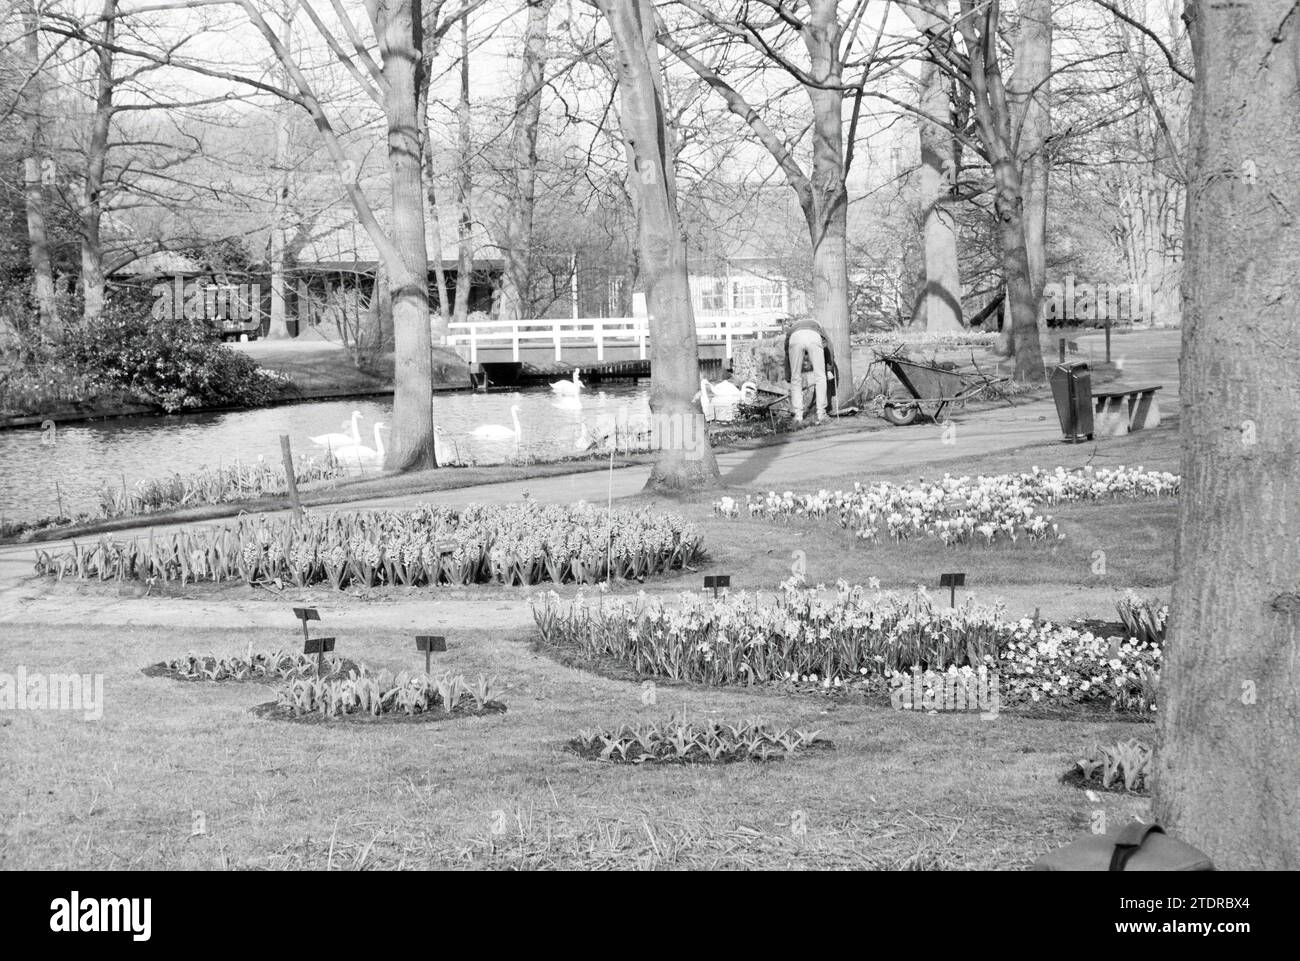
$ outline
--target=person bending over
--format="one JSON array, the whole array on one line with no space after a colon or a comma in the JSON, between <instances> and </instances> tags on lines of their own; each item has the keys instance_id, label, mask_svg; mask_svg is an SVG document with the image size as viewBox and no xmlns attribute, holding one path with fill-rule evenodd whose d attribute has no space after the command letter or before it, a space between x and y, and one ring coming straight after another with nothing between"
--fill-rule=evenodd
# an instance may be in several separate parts
<instances>
[{"instance_id":1,"label":"person bending over","mask_svg":"<svg viewBox=\"0 0 1300 961\"><path fill-rule=\"evenodd\" d=\"M827 417L828 393L834 398L837 368L830 339L821 326L814 321L805 319L793 323L787 328L785 342L786 375L790 385L790 398L795 420L801 423L804 413L803 388L803 374L805 359L810 362L814 376L817 422L822 422Z\"/></svg>"}]
</instances>

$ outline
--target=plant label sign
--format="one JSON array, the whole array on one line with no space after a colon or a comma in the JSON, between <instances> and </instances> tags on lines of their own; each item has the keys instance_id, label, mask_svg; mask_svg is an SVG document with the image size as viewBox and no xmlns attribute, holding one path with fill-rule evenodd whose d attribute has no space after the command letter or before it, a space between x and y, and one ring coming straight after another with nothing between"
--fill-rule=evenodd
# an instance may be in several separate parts
<instances>
[{"instance_id":1,"label":"plant label sign","mask_svg":"<svg viewBox=\"0 0 1300 961\"><path fill-rule=\"evenodd\" d=\"M306 638L304 642L304 654L315 654L317 658L317 677L322 676L323 654L335 651L335 637L319 637L317 638Z\"/></svg>"},{"instance_id":2,"label":"plant label sign","mask_svg":"<svg viewBox=\"0 0 1300 961\"><path fill-rule=\"evenodd\" d=\"M318 637L316 638L309 638L305 641L304 648L304 654L321 654L335 651L335 637Z\"/></svg>"},{"instance_id":3,"label":"plant label sign","mask_svg":"<svg viewBox=\"0 0 1300 961\"><path fill-rule=\"evenodd\" d=\"M704 578L704 585L705 589L713 588L715 599L718 595L719 588L730 588L730 575L706 575Z\"/></svg>"},{"instance_id":4,"label":"plant label sign","mask_svg":"<svg viewBox=\"0 0 1300 961\"><path fill-rule=\"evenodd\" d=\"M293 607L294 615L301 621L303 631L304 641L307 642L308 638L308 621L312 620L319 621L320 617L316 608L301 608Z\"/></svg>"},{"instance_id":5,"label":"plant label sign","mask_svg":"<svg viewBox=\"0 0 1300 961\"><path fill-rule=\"evenodd\" d=\"M963 572L957 572L953 573L944 573L940 575L939 587L950 587L950 606L955 607L955 591L956 587L965 585L966 574Z\"/></svg>"},{"instance_id":6,"label":"plant label sign","mask_svg":"<svg viewBox=\"0 0 1300 961\"><path fill-rule=\"evenodd\" d=\"M438 635L416 635L416 651L425 653L425 674L431 674L431 652L447 652L446 636Z\"/></svg>"}]
</instances>

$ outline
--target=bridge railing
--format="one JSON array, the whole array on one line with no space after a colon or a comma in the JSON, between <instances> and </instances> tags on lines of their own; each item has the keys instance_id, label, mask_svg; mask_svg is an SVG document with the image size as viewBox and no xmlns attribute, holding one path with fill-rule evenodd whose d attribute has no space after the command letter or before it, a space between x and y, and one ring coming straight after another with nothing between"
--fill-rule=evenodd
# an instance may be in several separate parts
<instances>
[{"instance_id":1,"label":"bridge railing","mask_svg":"<svg viewBox=\"0 0 1300 961\"><path fill-rule=\"evenodd\" d=\"M467 349L469 363L477 363L480 349L510 349L512 360L521 361L521 350L551 347L556 362L563 361L563 348L594 347L598 361L604 361L606 348L636 346L640 359L647 359L648 325L646 318L580 318L574 319L469 322L450 324L448 346ZM769 336L780 331L779 315L774 312L739 316L699 316L696 324L697 342L703 345L725 344L726 357L731 358L733 342Z\"/></svg>"}]
</instances>

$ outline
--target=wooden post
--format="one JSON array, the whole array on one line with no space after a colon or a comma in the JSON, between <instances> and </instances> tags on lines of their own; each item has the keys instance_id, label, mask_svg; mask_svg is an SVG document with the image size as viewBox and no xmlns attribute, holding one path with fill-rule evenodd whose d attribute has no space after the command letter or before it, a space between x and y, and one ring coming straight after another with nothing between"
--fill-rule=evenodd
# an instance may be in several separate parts
<instances>
[{"instance_id":1,"label":"wooden post","mask_svg":"<svg viewBox=\"0 0 1300 961\"><path fill-rule=\"evenodd\" d=\"M1105 324L1105 348L1106 354L1105 359L1108 364L1111 360L1111 320L1108 312Z\"/></svg>"},{"instance_id":2,"label":"wooden post","mask_svg":"<svg viewBox=\"0 0 1300 961\"><path fill-rule=\"evenodd\" d=\"M296 516L302 518L303 512L296 483L296 478L289 436L282 433L280 437L282 457L290 499Z\"/></svg>"}]
</instances>

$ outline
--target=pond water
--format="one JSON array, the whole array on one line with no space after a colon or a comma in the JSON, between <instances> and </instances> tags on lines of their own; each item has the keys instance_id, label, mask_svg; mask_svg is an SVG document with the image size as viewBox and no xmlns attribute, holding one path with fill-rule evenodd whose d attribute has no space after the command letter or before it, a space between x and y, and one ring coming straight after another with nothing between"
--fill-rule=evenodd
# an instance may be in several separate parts
<instances>
[{"instance_id":1,"label":"pond water","mask_svg":"<svg viewBox=\"0 0 1300 961\"><path fill-rule=\"evenodd\" d=\"M295 453L320 457L325 451L309 438L329 433L350 433L352 411L360 411L360 443L375 449L374 424L391 424L392 400L386 397L324 401L237 412L130 418L59 425L50 433L35 428L0 431L0 513L6 521L34 520L58 514L60 496L64 514L98 513L100 488L154 478L265 458L280 463L279 435L289 434ZM578 398L566 401L544 388L519 392L441 393L433 396L434 422L442 428L442 451L464 463L502 463L521 456L543 461L575 454L584 423L591 432L611 423L628 423L634 430L649 423L648 384L621 383L585 389ZM511 406L518 406L520 432L517 448L513 436L494 438L474 435L475 428L491 425L512 428ZM358 476L378 472L374 463L353 459L347 469Z\"/></svg>"}]
</instances>

